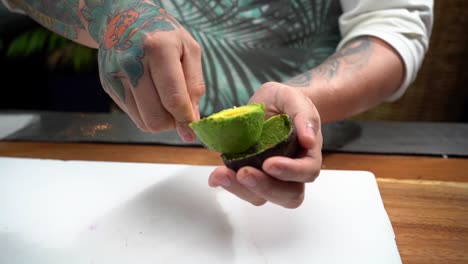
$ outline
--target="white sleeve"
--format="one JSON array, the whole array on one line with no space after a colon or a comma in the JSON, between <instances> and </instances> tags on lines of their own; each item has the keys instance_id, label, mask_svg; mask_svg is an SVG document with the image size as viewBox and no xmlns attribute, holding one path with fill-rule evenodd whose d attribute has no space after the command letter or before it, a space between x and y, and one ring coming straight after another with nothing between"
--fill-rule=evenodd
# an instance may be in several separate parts
<instances>
[{"instance_id":1,"label":"white sleeve","mask_svg":"<svg viewBox=\"0 0 468 264\"><path fill-rule=\"evenodd\" d=\"M400 88L392 95L384 100L388 102L394 101L400 98L405 92L410 84L415 80L429 45L429 40L432 32L433 18L433 0L390 0L386 1L376 0L341 0L343 10L343 14L340 16L339 23L342 39L338 45L338 49L352 39L359 36L368 35L379 38L391 45L398 53L402 58L405 68L405 78Z\"/></svg>"}]
</instances>

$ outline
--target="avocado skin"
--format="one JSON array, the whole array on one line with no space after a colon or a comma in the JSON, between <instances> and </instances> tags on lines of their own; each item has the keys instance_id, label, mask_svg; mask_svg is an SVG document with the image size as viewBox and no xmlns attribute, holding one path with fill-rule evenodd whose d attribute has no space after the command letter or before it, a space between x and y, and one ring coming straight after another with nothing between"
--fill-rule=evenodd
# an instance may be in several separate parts
<instances>
[{"instance_id":1,"label":"avocado skin","mask_svg":"<svg viewBox=\"0 0 468 264\"><path fill-rule=\"evenodd\" d=\"M241 168L247 166L253 167L262 170L262 165L265 160L271 157L276 156L283 156L291 158L295 158L300 150L300 146L297 138L297 134L296 130L293 125L287 139L270 148L266 149L261 152L255 154L244 158L233 159L229 159L224 155L222 153L221 157L225 166L236 172Z\"/></svg>"}]
</instances>

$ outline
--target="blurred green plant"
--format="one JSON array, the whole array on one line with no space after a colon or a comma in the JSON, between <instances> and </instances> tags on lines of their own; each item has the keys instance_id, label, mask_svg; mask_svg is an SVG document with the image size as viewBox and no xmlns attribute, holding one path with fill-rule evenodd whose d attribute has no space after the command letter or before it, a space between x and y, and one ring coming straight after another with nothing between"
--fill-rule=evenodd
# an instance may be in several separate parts
<instances>
[{"instance_id":1,"label":"blurred green plant","mask_svg":"<svg viewBox=\"0 0 468 264\"><path fill-rule=\"evenodd\" d=\"M10 58L25 58L34 54L46 54L47 64L51 70L53 70L60 66L72 66L76 72L87 70L95 62L97 54L97 50L84 46L42 27L39 27L19 35L13 39L6 49L6 56Z\"/></svg>"}]
</instances>

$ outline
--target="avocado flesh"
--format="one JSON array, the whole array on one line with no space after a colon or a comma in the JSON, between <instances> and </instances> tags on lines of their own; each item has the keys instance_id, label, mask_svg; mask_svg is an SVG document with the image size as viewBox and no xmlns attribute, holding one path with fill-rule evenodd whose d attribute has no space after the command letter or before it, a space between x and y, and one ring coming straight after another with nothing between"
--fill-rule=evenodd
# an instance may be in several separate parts
<instances>
[{"instance_id":1,"label":"avocado flesh","mask_svg":"<svg viewBox=\"0 0 468 264\"><path fill-rule=\"evenodd\" d=\"M244 166L251 166L261 170L262 168L263 161L272 156L278 156L295 157L299 148L296 131L288 115L286 114L280 114L271 117L265 121L262 132L258 142L246 151L242 153L230 154L225 153L221 155L224 163L227 167L236 171Z\"/></svg>"},{"instance_id":2,"label":"avocado flesh","mask_svg":"<svg viewBox=\"0 0 468 264\"><path fill-rule=\"evenodd\" d=\"M246 151L241 153L237 153L231 154L223 153L226 158L231 160L234 159L246 158L276 145L287 138L291 129L291 124L287 115L282 114L273 116L266 120L263 127L262 133L257 143L250 148Z\"/></svg>"},{"instance_id":3,"label":"avocado flesh","mask_svg":"<svg viewBox=\"0 0 468 264\"><path fill-rule=\"evenodd\" d=\"M194 122L190 123L189 125L200 140L207 148L222 153L231 154L244 152L257 143L263 130L265 111L265 104L252 104L226 109Z\"/></svg>"}]
</instances>

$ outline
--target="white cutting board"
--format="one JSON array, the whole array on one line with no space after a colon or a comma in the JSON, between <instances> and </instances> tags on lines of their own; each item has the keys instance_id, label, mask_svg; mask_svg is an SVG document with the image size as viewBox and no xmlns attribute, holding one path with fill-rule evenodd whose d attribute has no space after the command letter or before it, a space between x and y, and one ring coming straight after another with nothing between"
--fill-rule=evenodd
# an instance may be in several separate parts
<instances>
[{"instance_id":1,"label":"white cutting board","mask_svg":"<svg viewBox=\"0 0 468 264\"><path fill-rule=\"evenodd\" d=\"M200 166L132 163L67 161L10 158L0 158L0 263L11 264L29 263L33 264L80 263L86 264L155 263L233 263L237 264L256 263L345 263L372 264L401 263L392 227L383 205L374 175L364 171L345 171L323 170L315 182L307 185L305 202L297 209L287 209L271 204L260 207L252 206L220 188L215 189L208 187L207 179L214 166Z\"/></svg>"}]
</instances>

